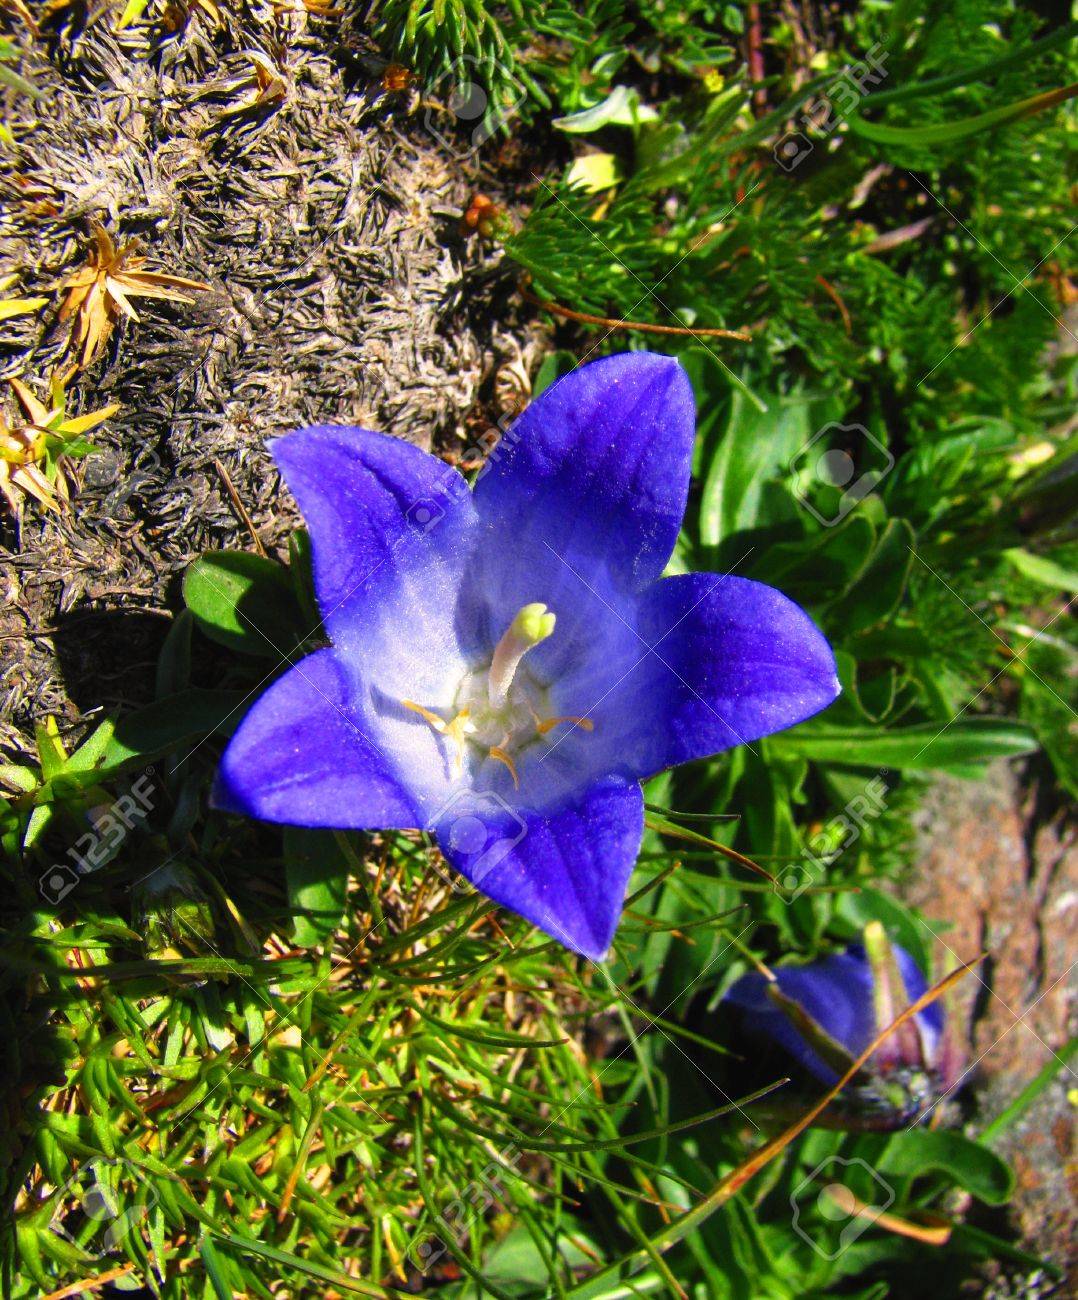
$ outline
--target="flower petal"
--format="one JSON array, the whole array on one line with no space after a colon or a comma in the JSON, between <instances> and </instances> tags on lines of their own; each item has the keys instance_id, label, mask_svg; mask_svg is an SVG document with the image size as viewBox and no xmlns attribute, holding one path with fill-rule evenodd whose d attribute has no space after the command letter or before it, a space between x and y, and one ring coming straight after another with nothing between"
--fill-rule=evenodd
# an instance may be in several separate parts
<instances>
[{"instance_id":1,"label":"flower petal","mask_svg":"<svg viewBox=\"0 0 1078 1300\"><path fill-rule=\"evenodd\" d=\"M268 821L308 827L367 828L415 827L423 819L376 741L371 719L365 712L352 668L333 650L322 649L300 661L260 697L243 720L221 760L212 800L215 807Z\"/></svg>"},{"instance_id":2,"label":"flower petal","mask_svg":"<svg viewBox=\"0 0 1078 1300\"><path fill-rule=\"evenodd\" d=\"M316 595L328 633L342 652L356 651L369 660L377 630L391 613L394 630L407 628L406 645L412 649L422 642L428 659L457 649L454 625L460 580L474 539L475 516L469 488L459 473L425 452L396 438L354 427L314 426L273 441L270 447L287 486L296 499L311 535Z\"/></svg>"},{"instance_id":3,"label":"flower petal","mask_svg":"<svg viewBox=\"0 0 1078 1300\"><path fill-rule=\"evenodd\" d=\"M564 945L592 959L601 960L610 946L643 833L643 796L638 784L615 776L568 797L558 809L541 814L515 808L493 793L463 793L441 810L435 828L439 844L448 861L488 897L525 917Z\"/></svg>"},{"instance_id":4,"label":"flower petal","mask_svg":"<svg viewBox=\"0 0 1078 1300\"><path fill-rule=\"evenodd\" d=\"M672 551L686 505L694 431L694 401L688 378L674 358L643 352L617 355L584 366L556 382L522 414L491 453L491 459L476 488L476 508L487 530L484 555L513 554L520 559L512 568L525 581L535 567L556 575L559 555L591 572L608 569L625 588L636 588L660 575ZM507 607L520 598L517 593L506 595Z\"/></svg>"},{"instance_id":5,"label":"flower petal","mask_svg":"<svg viewBox=\"0 0 1078 1300\"><path fill-rule=\"evenodd\" d=\"M736 577L701 573L671 577L654 584L639 601L632 638L623 642L621 653L582 663L579 671L558 682L558 708L593 719L595 742L611 737L613 768L645 777L667 767L723 751L795 725L829 705L840 691L831 647L806 613L782 593L763 584Z\"/></svg>"},{"instance_id":6,"label":"flower petal","mask_svg":"<svg viewBox=\"0 0 1078 1300\"><path fill-rule=\"evenodd\" d=\"M852 1059L860 1055L878 1033L872 970L862 945L852 945L846 952L830 955L809 965L780 967L774 972L780 991L797 1003L826 1034L845 1048ZM753 971L736 982L723 1000L745 1013L745 1028L778 1044L814 1076L829 1085L837 1081L838 1074L811 1048L785 1013L767 994L767 979ZM937 1001L914 1016L925 1042L925 1060L934 1064L944 1029L943 1006ZM926 981L914 958L896 943L891 946L903 980L908 1006L928 991Z\"/></svg>"},{"instance_id":7,"label":"flower petal","mask_svg":"<svg viewBox=\"0 0 1078 1300\"><path fill-rule=\"evenodd\" d=\"M828 1036L845 1048L852 1060L872 1041L876 1031L871 970L863 956L842 953L832 955L810 966L780 968L774 972L781 992L796 1002ZM723 1000L745 1012L746 1027L751 1033L771 1039L823 1083L834 1084L839 1076L807 1043L788 1017L767 994L768 980L761 974L753 972L741 978L729 991Z\"/></svg>"}]
</instances>

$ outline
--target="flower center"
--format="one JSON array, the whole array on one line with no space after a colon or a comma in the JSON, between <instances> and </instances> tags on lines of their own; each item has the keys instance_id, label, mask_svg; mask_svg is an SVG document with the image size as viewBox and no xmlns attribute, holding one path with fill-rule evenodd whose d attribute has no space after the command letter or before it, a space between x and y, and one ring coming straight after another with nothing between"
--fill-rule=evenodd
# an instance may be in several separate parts
<instances>
[{"instance_id":1,"label":"flower center","mask_svg":"<svg viewBox=\"0 0 1078 1300\"><path fill-rule=\"evenodd\" d=\"M507 767L517 788L520 783L515 757L560 724L574 724L589 732L594 726L588 718L550 716L549 689L538 682L523 663L528 652L554 634L556 615L543 604L537 602L526 605L518 612L496 646L489 665L467 673L458 689L453 717L449 719L410 700L402 700L404 706L423 717L433 729L450 743L455 774L462 774L469 745Z\"/></svg>"}]
</instances>

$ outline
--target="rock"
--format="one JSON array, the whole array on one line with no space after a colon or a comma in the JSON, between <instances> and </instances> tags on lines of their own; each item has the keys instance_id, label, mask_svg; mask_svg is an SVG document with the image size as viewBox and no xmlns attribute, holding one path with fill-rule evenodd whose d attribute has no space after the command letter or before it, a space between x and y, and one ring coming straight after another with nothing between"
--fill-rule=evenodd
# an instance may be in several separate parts
<instances>
[{"instance_id":1,"label":"rock","mask_svg":"<svg viewBox=\"0 0 1078 1300\"><path fill-rule=\"evenodd\" d=\"M1013 766L995 764L981 783L942 777L933 785L918 814L921 836L917 870L902 888L903 899L923 912L936 937L936 955L941 969L989 951L988 959L955 991L975 1095L972 1131L978 1132L1016 1098L1024 1086L1063 1049L1074 1029L1076 987L1072 969L1078 956L1078 843L1066 810L1049 805L1051 787L1034 767L1029 781L1022 781ZM1074 1161L1074 1107L1067 1097L1075 1076L1064 1066L1053 1083L998 1140L995 1146L1015 1167L1019 1185L1011 1211L1020 1234L1031 1250L1047 1254L1060 1268L1078 1269L1078 1176Z\"/></svg>"}]
</instances>

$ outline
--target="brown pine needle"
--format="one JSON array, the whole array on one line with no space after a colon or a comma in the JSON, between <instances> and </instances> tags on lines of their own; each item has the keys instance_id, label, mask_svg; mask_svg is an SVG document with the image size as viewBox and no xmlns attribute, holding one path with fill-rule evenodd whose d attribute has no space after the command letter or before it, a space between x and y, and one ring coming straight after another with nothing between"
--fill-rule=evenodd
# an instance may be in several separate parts
<instances>
[{"instance_id":1,"label":"brown pine needle","mask_svg":"<svg viewBox=\"0 0 1078 1300\"><path fill-rule=\"evenodd\" d=\"M909 1006L876 1036L833 1087L804 1114L781 1134L756 1152L722 1180L703 1204L716 1208L727 1200L756 1173L778 1155L822 1114L838 1094L848 1085L879 1047L899 1028L946 993L989 954L985 953L974 960L955 969Z\"/></svg>"},{"instance_id":2,"label":"brown pine needle","mask_svg":"<svg viewBox=\"0 0 1078 1300\"><path fill-rule=\"evenodd\" d=\"M241 522L249 533L256 551L261 558L266 558L266 551L258 535L253 522L238 493L225 466L218 458L214 458L213 463L234 508Z\"/></svg>"},{"instance_id":3,"label":"brown pine needle","mask_svg":"<svg viewBox=\"0 0 1078 1300\"><path fill-rule=\"evenodd\" d=\"M877 1035L834 1086L796 1121L774 1139L768 1142L720 1180L711 1192L690 1210L649 1238L646 1250L643 1246L631 1256L601 1269L589 1278L589 1284L593 1286L629 1262L651 1257L655 1250L665 1252L696 1229L733 1196L756 1174L780 1154L823 1113L837 1095L852 1079L887 1038L915 1015L944 995L988 955L984 953L974 960L957 967L908 1007Z\"/></svg>"},{"instance_id":4,"label":"brown pine needle","mask_svg":"<svg viewBox=\"0 0 1078 1300\"><path fill-rule=\"evenodd\" d=\"M939 1246L947 1243L951 1236L952 1226L948 1220L932 1215L933 1221L929 1223L918 1223L868 1204L849 1189L840 1184L823 1189L823 1194L839 1206L848 1217L867 1217L876 1225L897 1235L906 1237L926 1244Z\"/></svg>"},{"instance_id":5,"label":"brown pine needle","mask_svg":"<svg viewBox=\"0 0 1078 1300\"><path fill-rule=\"evenodd\" d=\"M91 1291L100 1289L119 1278L125 1276L135 1268L134 1264L127 1263L92 1277L87 1277L42 1296L40 1300L66 1300L70 1297L79 1296Z\"/></svg>"},{"instance_id":6,"label":"brown pine needle","mask_svg":"<svg viewBox=\"0 0 1078 1300\"><path fill-rule=\"evenodd\" d=\"M728 338L746 342L752 341L749 330L731 330L719 328L699 328L681 327L609 318L577 311L538 297L521 285L519 291L525 299L553 314L582 323L601 326L610 329L623 329L656 334L680 336Z\"/></svg>"},{"instance_id":7,"label":"brown pine needle","mask_svg":"<svg viewBox=\"0 0 1078 1300\"><path fill-rule=\"evenodd\" d=\"M845 331L848 336L852 336L852 321L848 310L843 300L833 285L822 276L818 274L815 278L816 282L823 287L825 291L838 308L841 315Z\"/></svg>"},{"instance_id":8,"label":"brown pine needle","mask_svg":"<svg viewBox=\"0 0 1078 1300\"><path fill-rule=\"evenodd\" d=\"M730 847L700 833L678 825L664 817L660 820L654 815L645 814L645 825L654 830L709 849L761 876L774 886L778 883L773 875L751 859Z\"/></svg>"}]
</instances>

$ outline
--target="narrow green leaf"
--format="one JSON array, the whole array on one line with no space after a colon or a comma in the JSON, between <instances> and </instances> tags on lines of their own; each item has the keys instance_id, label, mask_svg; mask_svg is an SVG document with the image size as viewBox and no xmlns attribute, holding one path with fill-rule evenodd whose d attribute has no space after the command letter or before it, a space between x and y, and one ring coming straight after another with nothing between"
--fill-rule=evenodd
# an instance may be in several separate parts
<instances>
[{"instance_id":1,"label":"narrow green leaf","mask_svg":"<svg viewBox=\"0 0 1078 1300\"><path fill-rule=\"evenodd\" d=\"M232 1300L234 1292L232 1287L225 1278L221 1261L209 1237L204 1237L199 1244L199 1253L214 1291L217 1300Z\"/></svg>"},{"instance_id":2,"label":"narrow green leaf","mask_svg":"<svg viewBox=\"0 0 1078 1300\"><path fill-rule=\"evenodd\" d=\"M102 775L132 761L146 762L177 749L195 745L213 734L228 736L238 725L249 696L239 691L191 688L141 709L118 722L101 759L97 772Z\"/></svg>"},{"instance_id":3,"label":"narrow green leaf","mask_svg":"<svg viewBox=\"0 0 1078 1300\"><path fill-rule=\"evenodd\" d=\"M349 875L349 863L333 831L286 827L284 831L284 863L294 940L300 947L317 947L329 940L339 926L344 913Z\"/></svg>"},{"instance_id":4,"label":"narrow green leaf","mask_svg":"<svg viewBox=\"0 0 1078 1300\"><path fill-rule=\"evenodd\" d=\"M1018 1096L992 1121L981 1131L980 1138L981 1143L989 1143L1013 1124L1062 1071L1069 1068L1069 1062L1078 1052L1078 1036L1072 1038L1038 1073L1022 1090Z\"/></svg>"},{"instance_id":5,"label":"narrow green leaf","mask_svg":"<svg viewBox=\"0 0 1078 1300\"><path fill-rule=\"evenodd\" d=\"M932 97L951 89L985 79L1014 65L1028 61L1069 42L1078 34L1078 21L1065 24L1040 40L1017 48L1004 55L971 67L961 68L954 72L908 85L869 94L862 103L862 108L871 110L895 103Z\"/></svg>"},{"instance_id":6,"label":"narrow green leaf","mask_svg":"<svg viewBox=\"0 0 1078 1300\"><path fill-rule=\"evenodd\" d=\"M45 98L44 92L13 70L0 63L0 86L6 86L38 100Z\"/></svg>"},{"instance_id":7,"label":"narrow green leaf","mask_svg":"<svg viewBox=\"0 0 1078 1300\"><path fill-rule=\"evenodd\" d=\"M870 553L846 590L827 611L827 624L840 636L851 636L886 620L902 601L913 559L912 546L914 539L913 530L907 520L893 519L888 521Z\"/></svg>"},{"instance_id":8,"label":"narrow green leaf","mask_svg":"<svg viewBox=\"0 0 1078 1300\"><path fill-rule=\"evenodd\" d=\"M856 112L847 118L848 125L853 132L876 143L914 146L915 147L954 142L978 133L1048 109L1078 95L1078 82L1067 86L1041 93L969 118L948 122L911 127L900 127L867 122Z\"/></svg>"},{"instance_id":9,"label":"narrow green leaf","mask_svg":"<svg viewBox=\"0 0 1078 1300\"><path fill-rule=\"evenodd\" d=\"M179 613L172 623L158 657L155 684L155 698L159 700L178 693L190 687L192 630L194 625L194 616L186 609Z\"/></svg>"},{"instance_id":10,"label":"narrow green leaf","mask_svg":"<svg viewBox=\"0 0 1078 1300\"><path fill-rule=\"evenodd\" d=\"M259 1240L234 1233L225 1233L216 1227L211 1230L222 1246L241 1254L253 1254L321 1281L327 1282L348 1292L366 1297L370 1300L394 1300L399 1296L402 1300L406 1293L393 1289L389 1289L357 1279L335 1269L329 1268L272 1246Z\"/></svg>"},{"instance_id":11,"label":"narrow green leaf","mask_svg":"<svg viewBox=\"0 0 1078 1300\"><path fill-rule=\"evenodd\" d=\"M450 1023L432 1015L417 1004L413 1004L413 1008L423 1020L447 1034L486 1046L516 1049L548 1048L564 1046L568 1039L548 1040L536 1039L529 1036L478 1030L458 1023Z\"/></svg>"},{"instance_id":12,"label":"narrow green leaf","mask_svg":"<svg viewBox=\"0 0 1078 1300\"><path fill-rule=\"evenodd\" d=\"M774 738L770 743L780 753L799 754L819 763L837 763L860 767L878 767L914 771L925 771L963 767L1026 754L1038 749L1037 740L1029 728L1008 719L987 717L959 720L948 725L928 723L885 731L870 727L834 727L802 725Z\"/></svg>"},{"instance_id":13,"label":"narrow green leaf","mask_svg":"<svg viewBox=\"0 0 1078 1300\"><path fill-rule=\"evenodd\" d=\"M1078 595L1078 572L1066 568L1050 558L1034 554L1021 548L1011 548L1002 552L1004 558L1019 572L1025 576L1049 588Z\"/></svg>"}]
</instances>

